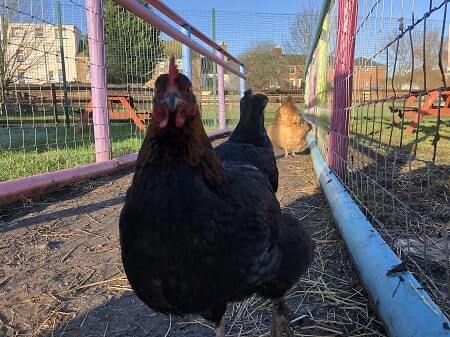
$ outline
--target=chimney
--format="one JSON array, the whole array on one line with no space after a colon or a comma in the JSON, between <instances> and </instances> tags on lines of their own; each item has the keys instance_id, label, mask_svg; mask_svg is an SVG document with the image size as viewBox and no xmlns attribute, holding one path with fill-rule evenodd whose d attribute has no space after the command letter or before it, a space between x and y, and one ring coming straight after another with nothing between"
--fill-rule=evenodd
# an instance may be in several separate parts
<instances>
[{"instance_id":1,"label":"chimney","mask_svg":"<svg viewBox=\"0 0 450 337\"><path fill-rule=\"evenodd\" d=\"M276 46L276 47L272 49L272 54L277 57L281 57L282 55L282 47L278 46Z\"/></svg>"},{"instance_id":2,"label":"chimney","mask_svg":"<svg viewBox=\"0 0 450 337\"><path fill-rule=\"evenodd\" d=\"M223 50L227 51L228 46L227 46L226 42L222 41L223 42L219 43L219 45Z\"/></svg>"}]
</instances>

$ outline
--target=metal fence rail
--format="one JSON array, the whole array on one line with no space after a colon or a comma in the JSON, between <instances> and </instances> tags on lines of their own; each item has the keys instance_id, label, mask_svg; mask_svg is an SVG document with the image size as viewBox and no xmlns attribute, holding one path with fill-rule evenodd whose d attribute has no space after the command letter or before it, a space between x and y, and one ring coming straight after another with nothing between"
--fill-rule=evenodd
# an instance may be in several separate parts
<instances>
[{"instance_id":1,"label":"metal fence rail","mask_svg":"<svg viewBox=\"0 0 450 337\"><path fill-rule=\"evenodd\" d=\"M96 166L87 166L53 175L37 176L30 180L32 186L24 186L25 180L8 180L94 163L108 162L112 168L118 165L110 159L117 158L120 167L124 159L127 163L131 157L120 157L136 152L139 148L151 118L154 84L159 75L167 72L169 55L175 55L178 68L191 78L193 86L204 112L203 118L208 132L227 127L226 115L237 116L241 85L237 74L245 78L240 72L241 64L234 66L223 58L222 51L210 52L207 40L202 45L190 38L185 28L170 23L162 12L157 15L148 7L134 1L123 1L130 5L139 5L144 19L148 14L152 17L148 23L113 1L89 0L85 1L63 0L33 0L29 1L9 0L0 4L0 93L0 181L6 181L1 189L2 203L11 199L16 187L18 196L29 196L38 191L51 189L49 181L57 188L63 183L51 178L62 176L64 181L73 181L96 171ZM105 165L97 165L99 171L104 172ZM166 37L160 29L176 38ZM204 54L195 53L187 45ZM68 177L71 171L77 177ZM215 41L208 42L216 48ZM225 77L229 80L225 87Z\"/></svg>"},{"instance_id":2,"label":"metal fence rail","mask_svg":"<svg viewBox=\"0 0 450 337\"><path fill-rule=\"evenodd\" d=\"M415 274L436 303L440 305L446 315L450 316L450 140L449 33L447 1L411 1L377 0L373 1L330 2L318 33L316 46L312 52L306 76L305 113L315 124L314 134L320 150L342 183L373 225L405 263L404 267ZM353 15L354 21L345 26L340 26L337 19L341 15Z\"/></svg>"}]
</instances>

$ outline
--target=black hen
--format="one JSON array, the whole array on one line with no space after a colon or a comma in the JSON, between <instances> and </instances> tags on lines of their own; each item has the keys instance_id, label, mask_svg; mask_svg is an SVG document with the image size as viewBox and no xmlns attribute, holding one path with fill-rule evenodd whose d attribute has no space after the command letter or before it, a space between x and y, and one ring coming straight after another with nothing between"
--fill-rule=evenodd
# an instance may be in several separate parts
<instances>
[{"instance_id":1,"label":"black hen","mask_svg":"<svg viewBox=\"0 0 450 337\"><path fill-rule=\"evenodd\" d=\"M264 109L267 105L268 99L265 95L259 94L252 95L251 89L245 92L243 99L240 101L240 119L237 126L227 141L216 147L217 154L222 161L233 161L247 163L253 165L266 175L275 193L278 188L278 181L279 175L274 154L273 146L266 132L264 125Z\"/></svg>"},{"instance_id":2,"label":"black hen","mask_svg":"<svg viewBox=\"0 0 450 337\"><path fill-rule=\"evenodd\" d=\"M120 216L120 236L122 259L126 274L131 285L140 299L157 312L177 314L199 314L217 325L217 336L224 337L223 315L229 302L242 300L255 293L275 301L273 317L273 336L281 337L288 321L284 317L282 297L306 269L312 260L313 250L312 242L300 223L290 215L282 212L266 175L254 166L241 162L220 162L204 130L189 80L183 74L178 74L172 60L169 76L161 75L156 82L156 95L154 99L154 122L149 129L139 154L136 171ZM257 100L259 96L246 95L243 100Z\"/></svg>"}]
</instances>

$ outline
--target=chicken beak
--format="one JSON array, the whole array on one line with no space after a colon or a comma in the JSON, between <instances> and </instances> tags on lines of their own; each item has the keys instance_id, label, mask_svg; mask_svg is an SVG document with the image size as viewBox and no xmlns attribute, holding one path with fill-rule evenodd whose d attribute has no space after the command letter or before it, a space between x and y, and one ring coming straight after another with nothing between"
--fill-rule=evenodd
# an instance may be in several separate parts
<instances>
[{"instance_id":1,"label":"chicken beak","mask_svg":"<svg viewBox=\"0 0 450 337\"><path fill-rule=\"evenodd\" d=\"M178 95L176 92L173 92L169 91L166 95L164 101L169 110L170 111L172 112L176 110L176 108L180 102L180 98L179 100Z\"/></svg>"}]
</instances>

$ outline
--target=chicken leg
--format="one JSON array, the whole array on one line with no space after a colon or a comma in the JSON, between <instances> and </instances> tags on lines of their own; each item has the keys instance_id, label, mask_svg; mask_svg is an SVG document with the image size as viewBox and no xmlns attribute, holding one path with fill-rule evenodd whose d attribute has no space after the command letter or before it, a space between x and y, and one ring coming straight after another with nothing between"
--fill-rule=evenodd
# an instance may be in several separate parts
<instances>
[{"instance_id":1,"label":"chicken leg","mask_svg":"<svg viewBox=\"0 0 450 337\"><path fill-rule=\"evenodd\" d=\"M283 337L284 333L289 337L294 337L294 333L290 326L290 323L286 316L287 310L286 306L283 299L273 300L272 319L272 324L271 337Z\"/></svg>"},{"instance_id":2,"label":"chicken leg","mask_svg":"<svg viewBox=\"0 0 450 337\"><path fill-rule=\"evenodd\" d=\"M215 333L216 331L216 337L225 337L225 321L224 317L226 316L223 316L219 324L217 325L216 326Z\"/></svg>"},{"instance_id":3,"label":"chicken leg","mask_svg":"<svg viewBox=\"0 0 450 337\"><path fill-rule=\"evenodd\" d=\"M286 147L285 152L285 158L288 158L289 156L288 150Z\"/></svg>"}]
</instances>

